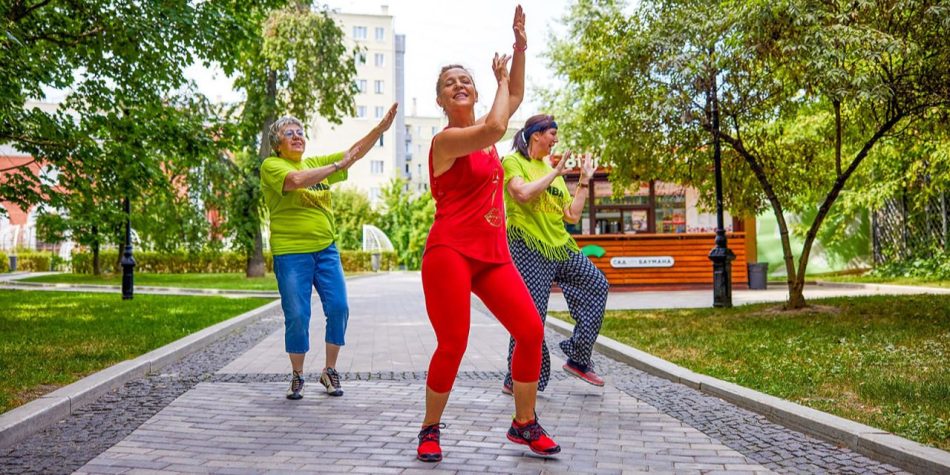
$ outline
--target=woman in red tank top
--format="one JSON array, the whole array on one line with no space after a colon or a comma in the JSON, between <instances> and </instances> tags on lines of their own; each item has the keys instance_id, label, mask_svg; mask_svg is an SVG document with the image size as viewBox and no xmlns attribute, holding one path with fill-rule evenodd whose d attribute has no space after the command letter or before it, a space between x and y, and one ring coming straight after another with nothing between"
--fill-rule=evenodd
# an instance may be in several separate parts
<instances>
[{"instance_id":1,"label":"woman in red tank top","mask_svg":"<svg viewBox=\"0 0 950 475\"><path fill-rule=\"evenodd\" d=\"M448 117L448 126L433 138L429 159L431 190L436 203L436 215L427 241L422 264L422 278L428 315L439 342L430 362L426 390L426 412L419 438L418 460L434 462L443 459L439 441L442 416L467 345L470 322L470 298L473 291L509 332L516 342L511 367L516 412L507 436L513 442L525 445L539 455L554 455L561 449L536 421L535 404L541 363L542 323L525 284L513 264L507 245L503 198L503 169L494 144L506 133L508 121L523 100L526 40L522 8L517 6L513 26L515 39L513 56L494 54L493 67L497 88L492 106L487 115L476 120L473 109L478 95L471 76L462 66L452 65L443 68L437 82L437 102ZM510 59L512 63L510 75L507 67Z\"/></svg>"}]
</instances>

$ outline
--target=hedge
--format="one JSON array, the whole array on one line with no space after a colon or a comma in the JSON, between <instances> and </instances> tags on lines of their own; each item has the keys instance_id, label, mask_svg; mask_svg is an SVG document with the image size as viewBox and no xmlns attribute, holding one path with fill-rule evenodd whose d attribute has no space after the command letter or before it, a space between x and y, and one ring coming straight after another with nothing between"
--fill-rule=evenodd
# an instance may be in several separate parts
<instances>
[{"instance_id":1,"label":"hedge","mask_svg":"<svg viewBox=\"0 0 950 475\"><path fill-rule=\"evenodd\" d=\"M17 271L47 272L51 270L51 264L59 257L47 252L18 251L14 254L10 254L17 256ZM11 270L9 266L9 255L1 253L3 262L0 266L0 272L7 272Z\"/></svg>"},{"instance_id":2,"label":"hedge","mask_svg":"<svg viewBox=\"0 0 950 475\"><path fill-rule=\"evenodd\" d=\"M136 271L155 273L227 273L244 272L246 268L246 260L244 254L233 252L218 252L206 251L195 253L189 253L184 251L168 252L137 251L133 253ZM363 251L341 251L341 261L346 272L358 272L371 271L371 254ZM100 251L100 264L102 273L118 273L122 271L118 261L119 255L117 250ZM92 254L88 252L72 254L72 272L77 273L92 274ZM386 252L381 255L381 270L395 270L398 266L397 257L394 252ZM273 258L268 252L264 255L267 272L273 272Z\"/></svg>"},{"instance_id":3,"label":"hedge","mask_svg":"<svg viewBox=\"0 0 950 475\"><path fill-rule=\"evenodd\" d=\"M6 253L0 252L0 273L5 273L10 271L9 264L9 258Z\"/></svg>"}]
</instances>

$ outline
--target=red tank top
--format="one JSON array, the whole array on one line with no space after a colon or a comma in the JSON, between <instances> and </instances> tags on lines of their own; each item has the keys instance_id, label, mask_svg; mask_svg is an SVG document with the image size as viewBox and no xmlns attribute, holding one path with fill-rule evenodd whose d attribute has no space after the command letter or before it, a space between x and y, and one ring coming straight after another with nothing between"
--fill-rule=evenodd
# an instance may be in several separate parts
<instances>
[{"instance_id":1,"label":"red tank top","mask_svg":"<svg viewBox=\"0 0 950 475\"><path fill-rule=\"evenodd\" d=\"M439 246L447 246L470 258L485 262L497 263L510 262L511 258L507 244L503 197L504 170L494 145L489 151L479 150L456 159L451 168L438 177L433 176L432 149L430 145L429 163L430 189L436 205L435 218L426 242L426 250Z\"/></svg>"}]
</instances>

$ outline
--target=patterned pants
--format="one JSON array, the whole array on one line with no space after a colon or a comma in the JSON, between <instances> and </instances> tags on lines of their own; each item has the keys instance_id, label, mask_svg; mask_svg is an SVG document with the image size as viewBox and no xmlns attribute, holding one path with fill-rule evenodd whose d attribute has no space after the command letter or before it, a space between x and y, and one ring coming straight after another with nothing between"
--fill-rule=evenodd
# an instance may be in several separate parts
<instances>
[{"instance_id":1,"label":"patterned pants","mask_svg":"<svg viewBox=\"0 0 950 475\"><path fill-rule=\"evenodd\" d=\"M591 354L602 324L609 286L605 276L586 256L579 252L572 252L570 257L564 261L552 261L528 247L520 240L509 240L509 246L513 260L527 287L543 323L545 319L552 285L556 283L562 289L571 315L576 323L572 337L563 341L559 345L569 359L581 366L591 367ZM542 347L542 368L537 390L542 391L546 388L550 375L550 356L546 343ZM515 343L511 338L508 352L509 373L505 379L505 385L511 385L510 365Z\"/></svg>"}]
</instances>

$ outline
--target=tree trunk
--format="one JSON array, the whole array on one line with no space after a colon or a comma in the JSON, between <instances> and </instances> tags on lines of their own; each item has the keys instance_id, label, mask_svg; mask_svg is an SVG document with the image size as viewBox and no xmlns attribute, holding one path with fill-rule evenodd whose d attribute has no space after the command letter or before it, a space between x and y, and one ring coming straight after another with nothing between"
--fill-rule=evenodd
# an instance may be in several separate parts
<instances>
[{"instance_id":1,"label":"tree trunk","mask_svg":"<svg viewBox=\"0 0 950 475\"><path fill-rule=\"evenodd\" d=\"M804 286L804 275L798 275L796 279L794 279L794 284L790 279L789 286L789 299L786 305L786 309L790 310L803 308L807 305L803 294Z\"/></svg>"},{"instance_id":2,"label":"tree trunk","mask_svg":"<svg viewBox=\"0 0 950 475\"><path fill-rule=\"evenodd\" d=\"M263 254L263 240L260 222L261 214L259 208L261 204L259 187L248 187L248 193L252 194L246 218L251 222L256 224L253 231L253 238L254 246L247 258L246 277L261 277L265 275L266 267ZM272 152L269 140L269 129L276 119L275 115L277 84L277 76L275 71L269 71L267 78L267 96L268 112L261 127L261 133L258 160L252 172L255 178L254 183L259 182L260 170L260 165Z\"/></svg>"},{"instance_id":3,"label":"tree trunk","mask_svg":"<svg viewBox=\"0 0 950 475\"><path fill-rule=\"evenodd\" d=\"M98 230L98 226L93 225L91 231L93 237L92 246L92 259L93 275L97 276L101 276L100 254L100 250Z\"/></svg>"}]
</instances>

